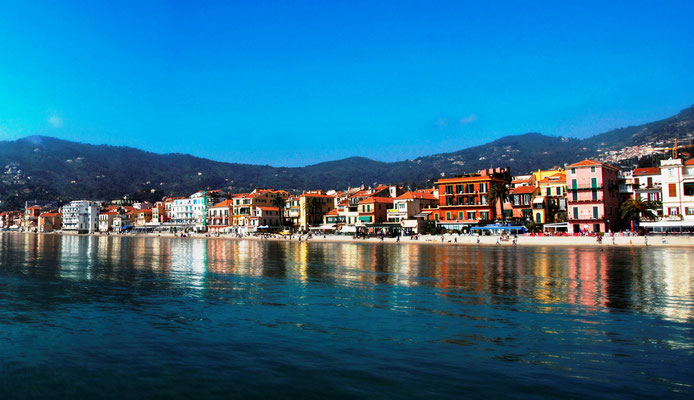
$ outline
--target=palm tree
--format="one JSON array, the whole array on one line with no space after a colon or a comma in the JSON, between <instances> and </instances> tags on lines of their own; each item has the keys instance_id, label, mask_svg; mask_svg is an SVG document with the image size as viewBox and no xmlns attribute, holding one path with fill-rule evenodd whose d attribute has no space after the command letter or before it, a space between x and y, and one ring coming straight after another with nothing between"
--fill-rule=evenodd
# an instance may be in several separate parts
<instances>
[{"instance_id":1,"label":"palm tree","mask_svg":"<svg viewBox=\"0 0 694 400\"><path fill-rule=\"evenodd\" d=\"M309 216L309 221L315 224L317 219L321 217L322 211L322 204L320 199L315 197L310 197L312 198L308 199L307 205Z\"/></svg>"},{"instance_id":2,"label":"palm tree","mask_svg":"<svg viewBox=\"0 0 694 400\"><path fill-rule=\"evenodd\" d=\"M278 195L272 199L272 204L273 206L278 208L279 213L280 231L284 231L284 210L286 203L285 199L279 195Z\"/></svg>"},{"instance_id":3,"label":"palm tree","mask_svg":"<svg viewBox=\"0 0 694 400\"><path fill-rule=\"evenodd\" d=\"M497 201L500 205L502 220L504 217L504 208L503 203L509 199L510 195L510 191L507 185L501 183L497 183L492 186L489 190L488 195L488 202L496 213L496 207Z\"/></svg>"},{"instance_id":4,"label":"palm tree","mask_svg":"<svg viewBox=\"0 0 694 400\"><path fill-rule=\"evenodd\" d=\"M649 220L655 220L658 216L652 211L659 209L662 204L658 201L645 201L639 198L634 199L630 199L624 202L620 207L620 215L623 220L629 222L634 222L637 226L642 218Z\"/></svg>"}]
</instances>

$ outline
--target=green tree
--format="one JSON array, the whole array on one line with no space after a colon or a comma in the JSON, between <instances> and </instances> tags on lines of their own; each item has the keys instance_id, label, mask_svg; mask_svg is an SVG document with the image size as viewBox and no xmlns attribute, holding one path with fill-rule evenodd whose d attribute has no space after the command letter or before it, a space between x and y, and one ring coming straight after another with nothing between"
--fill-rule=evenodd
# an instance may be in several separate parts
<instances>
[{"instance_id":1,"label":"green tree","mask_svg":"<svg viewBox=\"0 0 694 400\"><path fill-rule=\"evenodd\" d=\"M279 212L280 231L284 231L284 210L286 203L285 199L278 195L272 199L272 204L273 206L278 208Z\"/></svg>"},{"instance_id":2,"label":"green tree","mask_svg":"<svg viewBox=\"0 0 694 400\"><path fill-rule=\"evenodd\" d=\"M307 202L307 209L309 216L309 223L316 224L316 221L322 217L322 204L321 199L314 197L310 197Z\"/></svg>"},{"instance_id":3,"label":"green tree","mask_svg":"<svg viewBox=\"0 0 694 400\"><path fill-rule=\"evenodd\" d=\"M489 190L488 197L488 201L494 211L494 215L496 212L496 204L499 203L501 211L501 218L504 219L504 208L503 203L510 198L510 191L509 187L505 184L501 183L497 183L492 186Z\"/></svg>"},{"instance_id":4,"label":"green tree","mask_svg":"<svg viewBox=\"0 0 694 400\"><path fill-rule=\"evenodd\" d=\"M630 199L624 202L620 207L620 215L623 221L628 222L634 222L637 226L642 219L655 220L658 216L653 212L661 207L661 203L656 201L644 201L639 198L635 199Z\"/></svg>"}]
</instances>

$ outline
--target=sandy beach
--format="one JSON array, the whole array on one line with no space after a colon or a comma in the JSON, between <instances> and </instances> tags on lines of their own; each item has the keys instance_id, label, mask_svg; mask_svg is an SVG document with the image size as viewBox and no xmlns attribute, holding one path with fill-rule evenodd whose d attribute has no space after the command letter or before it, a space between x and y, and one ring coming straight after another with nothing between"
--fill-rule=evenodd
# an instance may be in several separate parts
<instances>
[{"instance_id":1,"label":"sandy beach","mask_svg":"<svg viewBox=\"0 0 694 400\"><path fill-rule=\"evenodd\" d=\"M585 246L598 247L608 247L612 246L625 247L633 246L642 247L694 247L694 236L685 235L677 236L650 235L646 237L642 236L623 236L617 233L614 237L605 236L600 244L596 237L586 236L542 236L518 235L515 246L558 246L581 247ZM514 246L512 238L506 241L501 240L500 236L477 236L450 234L443 235L420 235L418 239L414 240L410 237L401 237L399 241L395 238L386 238L382 240L378 238L354 239L350 236L338 235L315 235L308 239L306 235L301 235L301 241L328 243L333 242L364 243L416 244L429 245L455 245ZM84 236L123 237L143 237L148 238L165 237L187 239L214 239L237 240L272 241L288 241L299 242L299 235L286 236L274 235L269 237L251 236L221 235L193 233L183 237L168 233L108 235L96 233L94 234L79 234ZM21 232L2 232L12 234L79 235L75 233L61 232L39 233Z\"/></svg>"}]
</instances>

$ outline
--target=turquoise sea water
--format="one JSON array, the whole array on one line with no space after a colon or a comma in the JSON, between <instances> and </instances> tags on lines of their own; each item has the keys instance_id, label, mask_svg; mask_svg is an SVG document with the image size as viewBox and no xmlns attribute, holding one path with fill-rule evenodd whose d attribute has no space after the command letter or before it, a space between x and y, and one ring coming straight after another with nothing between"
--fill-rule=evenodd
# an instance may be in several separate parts
<instances>
[{"instance_id":1,"label":"turquoise sea water","mask_svg":"<svg viewBox=\"0 0 694 400\"><path fill-rule=\"evenodd\" d=\"M10 234L0 234L0 398L273 398L280 397L315 398L571 398L660 397L689 399L694 393L694 251L689 249L480 247L403 244L262 242L210 239L90 237Z\"/></svg>"}]
</instances>

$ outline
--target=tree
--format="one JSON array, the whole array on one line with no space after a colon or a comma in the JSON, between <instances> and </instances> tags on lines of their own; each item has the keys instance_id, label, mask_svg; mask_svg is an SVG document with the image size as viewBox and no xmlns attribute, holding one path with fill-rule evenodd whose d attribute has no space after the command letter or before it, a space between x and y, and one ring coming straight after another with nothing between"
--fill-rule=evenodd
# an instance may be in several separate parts
<instances>
[{"instance_id":1,"label":"tree","mask_svg":"<svg viewBox=\"0 0 694 400\"><path fill-rule=\"evenodd\" d=\"M653 211L658 209L661 207L661 203L657 201L644 201L639 198L635 199L630 199L624 202L620 207L620 215L622 219L627 222L634 222L637 226L642 218L649 220L654 220L658 217Z\"/></svg>"},{"instance_id":2,"label":"tree","mask_svg":"<svg viewBox=\"0 0 694 400\"><path fill-rule=\"evenodd\" d=\"M307 202L307 209L309 216L309 222L315 224L318 218L322 217L322 204L321 199L314 197L310 197Z\"/></svg>"},{"instance_id":3,"label":"tree","mask_svg":"<svg viewBox=\"0 0 694 400\"><path fill-rule=\"evenodd\" d=\"M284 231L284 210L286 202L284 198L279 195L275 195L277 196L272 199L272 204L273 206L278 208L279 213L280 231Z\"/></svg>"},{"instance_id":4,"label":"tree","mask_svg":"<svg viewBox=\"0 0 694 400\"><path fill-rule=\"evenodd\" d=\"M510 191L507 185L501 183L497 183L492 186L489 190L488 197L488 202L496 213L496 206L497 202L500 203L501 215L503 220L504 208L503 203L510 198Z\"/></svg>"}]
</instances>

